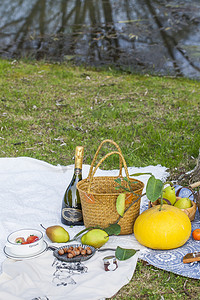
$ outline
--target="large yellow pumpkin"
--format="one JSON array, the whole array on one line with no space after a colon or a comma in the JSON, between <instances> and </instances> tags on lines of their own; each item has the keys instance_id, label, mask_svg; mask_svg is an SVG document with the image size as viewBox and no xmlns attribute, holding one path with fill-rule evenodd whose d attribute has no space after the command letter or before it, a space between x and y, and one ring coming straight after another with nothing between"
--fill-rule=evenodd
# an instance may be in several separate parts
<instances>
[{"instance_id":1,"label":"large yellow pumpkin","mask_svg":"<svg viewBox=\"0 0 200 300\"><path fill-rule=\"evenodd\" d=\"M154 249L158 249L165 250L170 249L177 248L185 244L190 236L191 232L191 223L189 218L182 210L175 207L171 205L164 204L161 210L159 210L161 205L157 205L151 208L146 210L138 216L134 224L134 234L139 243L147 247Z\"/></svg>"}]
</instances>

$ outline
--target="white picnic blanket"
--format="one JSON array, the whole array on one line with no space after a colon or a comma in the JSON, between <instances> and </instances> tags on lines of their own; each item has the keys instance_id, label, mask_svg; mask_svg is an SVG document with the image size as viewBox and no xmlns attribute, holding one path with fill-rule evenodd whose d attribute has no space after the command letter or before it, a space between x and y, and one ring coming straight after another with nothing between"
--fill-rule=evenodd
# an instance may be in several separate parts
<instances>
[{"instance_id":1,"label":"white picnic blanket","mask_svg":"<svg viewBox=\"0 0 200 300\"><path fill-rule=\"evenodd\" d=\"M119 268L112 272L105 272L103 265L103 257L114 253L110 251L102 252L96 252L94 256L89 260L81 263L79 266L75 265L63 264L55 259L51 250L46 251L36 258L21 260L15 260L5 257L3 250L5 246L7 236L12 232L19 229L28 228L33 228L41 230L41 223L46 227L54 225L60 225L66 228L69 233L71 238L82 229L84 229L84 226L70 228L63 225L60 220L62 198L65 190L71 180L73 173L74 165L64 166L54 166L43 161L25 157L17 158L0 158L0 206L1 210L0 225L0 268L1 273L0 278L0 300L20 300L47 299L52 300L77 299L94 300L112 296L126 284L131 280L136 266L138 257L146 248L141 246L135 239L133 235L125 236L111 237L105 247L115 247L120 246L126 248L132 248L141 250L131 258L126 261L118 261ZM140 172L151 172L158 178L165 180L168 175L166 168L159 165L142 168L138 168L132 167L128 168L129 174ZM119 170L112 170L106 171L98 169L96 175L104 176L118 175ZM83 178L87 177L90 165L83 165ZM148 175L143 175L138 178L146 184L149 177ZM50 240L45 236L46 243L51 244Z\"/></svg>"}]
</instances>

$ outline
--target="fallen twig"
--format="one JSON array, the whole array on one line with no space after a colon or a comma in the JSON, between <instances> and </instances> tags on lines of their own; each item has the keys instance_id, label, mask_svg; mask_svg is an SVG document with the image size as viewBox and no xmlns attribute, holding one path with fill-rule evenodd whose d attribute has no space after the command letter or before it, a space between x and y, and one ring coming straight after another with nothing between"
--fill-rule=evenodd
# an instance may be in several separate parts
<instances>
[{"instance_id":1,"label":"fallen twig","mask_svg":"<svg viewBox=\"0 0 200 300\"><path fill-rule=\"evenodd\" d=\"M185 294L191 298L192 298L190 294L186 288L186 285L188 280L186 280L183 286L183 291L184 289Z\"/></svg>"}]
</instances>

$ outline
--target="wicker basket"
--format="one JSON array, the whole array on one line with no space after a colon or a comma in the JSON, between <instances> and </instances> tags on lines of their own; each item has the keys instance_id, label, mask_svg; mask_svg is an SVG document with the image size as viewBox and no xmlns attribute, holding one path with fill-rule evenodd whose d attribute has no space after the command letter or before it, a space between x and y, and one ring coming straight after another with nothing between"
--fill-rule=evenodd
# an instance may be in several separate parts
<instances>
[{"instance_id":1,"label":"wicker basket","mask_svg":"<svg viewBox=\"0 0 200 300\"><path fill-rule=\"evenodd\" d=\"M180 209L183 211L187 214L191 222L192 221L194 220L197 207L196 203L194 201L190 201L192 202L192 206L190 208L184 209ZM149 208L153 207L157 205L160 205L159 200L154 201L153 203L151 202L149 202ZM181 198L182 197L176 197L177 200Z\"/></svg>"},{"instance_id":2,"label":"wicker basket","mask_svg":"<svg viewBox=\"0 0 200 300\"><path fill-rule=\"evenodd\" d=\"M88 177L78 182L77 186L80 196L81 201L84 224L86 228L92 226L99 226L105 229L108 225L118 221L119 215L116 209L116 200L119 194L125 192L122 190L116 190L115 187L119 185L114 180L118 178L122 178L122 164L125 170L126 176L130 181L135 194L130 193L126 193L126 208L140 196L142 195L142 191L144 187L143 182L129 177L127 166L124 158L118 145L114 141L110 140L104 140L98 148L96 153L94 157L90 168ZM121 234L131 234L133 231L133 225L140 212L140 199L131 206L120 220L118 224L121 226ZM119 155L119 176L99 176L94 177L97 170L104 160L114 154ZM102 145L107 142L111 143L115 145L118 151L114 151L107 154L101 159L94 169L93 168Z\"/></svg>"},{"instance_id":3,"label":"wicker basket","mask_svg":"<svg viewBox=\"0 0 200 300\"><path fill-rule=\"evenodd\" d=\"M200 213L200 196L199 191L195 192L193 189L199 186L200 186L200 182L197 182L192 184L188 187L180 187L176 192L176 198L177 200L181 198L179 196L181 189L186 188L190 190L194 197L193 202L192 200L192 205L191 207L186 209L182 209L188 216L191 221L193 221L195 218L195 216L197 208L198 207ZM154 203L149 202L149 208L151 207L159 204L159 202L157 199Z\"/></svg>"},{"instance_id":4,"label":"wicker basket","mask_svg":"<svg viewBox=\"0 0 200 300\"><path fill-rule=\"evenodd\" d=\"M199 212L199 216L200 214L200 190L199 190L194 194L195 200L196 198L196 202ZM190 185L191 190L192 189L196 188L200 186L200 181L196 182Z\"/></svg>"}]
</instances>

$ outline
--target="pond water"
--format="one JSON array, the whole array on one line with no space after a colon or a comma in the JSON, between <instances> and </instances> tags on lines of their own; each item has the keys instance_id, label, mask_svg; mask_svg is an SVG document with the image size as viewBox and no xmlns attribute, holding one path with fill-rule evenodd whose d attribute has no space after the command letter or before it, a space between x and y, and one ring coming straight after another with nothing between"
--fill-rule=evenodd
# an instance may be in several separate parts
<instances>
[{"instance_id":1,"label":"pond water","mask_svg":"<svg viewBox=\"0 0 200 300\"><path fill-rule=\"evenodd\" d=\"M10 58L29 57L39 59L48 59L56 61L70 60L76 63L83 63L91 65L114 65L118 68L133 72L179 76L200 79L200 0L194 0L159 0L52 0L1 0L0 5L0 56Z\"/></svg>"}]
</instances>

